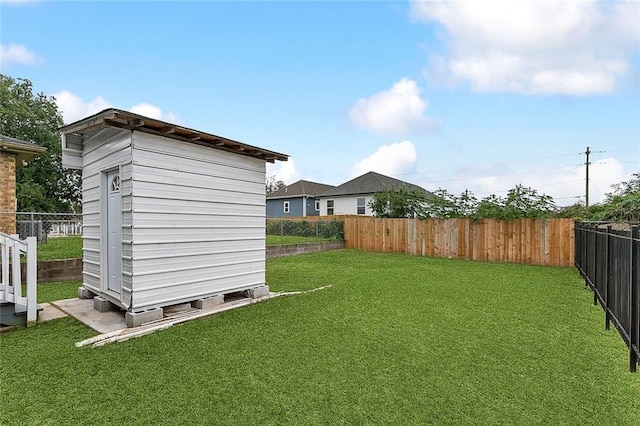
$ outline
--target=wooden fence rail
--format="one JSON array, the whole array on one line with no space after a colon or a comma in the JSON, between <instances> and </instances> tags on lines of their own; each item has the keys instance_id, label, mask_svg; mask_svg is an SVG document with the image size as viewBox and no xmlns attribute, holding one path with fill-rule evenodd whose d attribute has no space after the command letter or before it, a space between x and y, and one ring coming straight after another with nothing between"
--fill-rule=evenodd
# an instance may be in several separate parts
<instances>
[{"instance_id":1,"label":"wooden fence rail","mask_svg":"<svg viewBox=\"0 0 640 426\"><path fill-rule=\"evenodd\" d=\"M574 266L574 221L570 219L551 219L547 220L535 219L499 220L487 219L476 220L470 219L387 219L358 216L343 216L346 247L368 251L401 253L424 256L559 266Z\"/></svg>"}]
</instances>

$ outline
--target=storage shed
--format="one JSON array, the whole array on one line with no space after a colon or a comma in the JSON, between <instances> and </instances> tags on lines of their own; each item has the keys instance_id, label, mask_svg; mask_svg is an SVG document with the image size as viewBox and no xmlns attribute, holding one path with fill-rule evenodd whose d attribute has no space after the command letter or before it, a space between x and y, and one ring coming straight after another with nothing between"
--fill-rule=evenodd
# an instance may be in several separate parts
<instances>
[{"instance_id":1,"label":"storage shed","mask_svg":"<svg viewBox=\"0 0 640 426\"><path fill-rule=\"evenodd\" d=\"M162 317L162 310L167 306L190 302L197 306L206 305L208 300L220 301L225 294L243 291L254 297L269 293L265 281L265 162L287 161L286 155L214 135L116 109L109 109L61 128L63 166L82 170L83 246L83 286L78 290L81 297L95 297L93 306L100 311L116 307L126 311L127 325L133 326Z\"/></svg>"}]
</instances>

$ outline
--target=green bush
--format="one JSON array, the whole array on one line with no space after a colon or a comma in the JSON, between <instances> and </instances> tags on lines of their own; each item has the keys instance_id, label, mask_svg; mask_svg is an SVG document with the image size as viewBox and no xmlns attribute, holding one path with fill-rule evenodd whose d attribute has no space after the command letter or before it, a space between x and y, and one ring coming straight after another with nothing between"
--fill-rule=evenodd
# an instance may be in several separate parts
<instances>
[{"instance_id":1,"label":"green bush","mask_svg":"<svg viewBox=\"0 0 640 426\"><path fill-rule=\"evenodd\" d=\"M336 220L319 221L293 220L281 220L273 219L266 221L266 235L272 235L309 237L326 238L340 240L344 239L344 225L342 221Z\"/></svg>"}]
</instances>

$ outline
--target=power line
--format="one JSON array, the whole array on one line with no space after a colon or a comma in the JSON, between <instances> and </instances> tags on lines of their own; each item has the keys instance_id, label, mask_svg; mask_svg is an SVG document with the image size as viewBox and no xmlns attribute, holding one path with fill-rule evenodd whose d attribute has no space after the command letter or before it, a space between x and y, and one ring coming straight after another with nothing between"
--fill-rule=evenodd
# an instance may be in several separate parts
<instances>
[{"instance_id":1,"label":"power line","mask_svg":"<svg viewBox=\"0 0 640 426\"><path fill-rule=\"evenodd\" d=\"M605 196L606 194L601 191L595 183L596 182L591 181L591 183L595 188L601 195Z\"/></svg>"},{"instance_id":2,"label":"power line","mask_svg":"<svg viewBox=\"0 0 640 426\"><path fill-rule=\"evenodd\" d=\"M507 164L514 164L532 161L543 160L555 159L561 157L581 155L585 153L577 153L573 152L571 153L567 153L552 155L554 156L534 157L517 160L509 160ZM409 173L398 173L394 174L395 177L415 175L426 174L421 172L411 172ZM443 169L432 169L427 173L447 172L451 171L451 168L447 168ZM451 179L447 180L435 181L433 182L441 182L453 180L463 180L467 178L461 178L459 179ZM514 174L519 173L523 173L523 171L511 173ZM470 177L469 179L474 179L474 177ZM604 151L597 151L600 152L606 152Z\"/></svg>"},{"instance_id":3,"label":"power line","mask_svg":"<svg viewBox=\"0 0 640 426\"><path fill-rule=\"evenodd\" d=\"M450 167L449 169L442 169L430 170L427 172L395 173L394 177L413 176L419 179L429 181L425 183L432 184L466 181L472 181L480 179L487 179L508 177L531 172L533 170L521 170L503 174L485 175L480 174L474 176L450 178L446 179L438 179L432 180L429 176L439 172L451 171ZM587 146L587 152L558 154L553 156L535 157L520 160L510 161L509 164L526 162L538 160L552 159L564 156L583 155L587 155L586 161L575 166L585 166L585 198L588 203L589 193L589 183L592 180L588 176L590 166L600 166L607 163L596 162L592 163L590 160L590 155L612 152L636 152L640 150L630 149L603 150L593 151ZM540 187L558 185L577 181L582 179L560 182L543 185L536 185ZM623 163L630 163L628 162L620 162Z\"/></svg>"}]
</instances>

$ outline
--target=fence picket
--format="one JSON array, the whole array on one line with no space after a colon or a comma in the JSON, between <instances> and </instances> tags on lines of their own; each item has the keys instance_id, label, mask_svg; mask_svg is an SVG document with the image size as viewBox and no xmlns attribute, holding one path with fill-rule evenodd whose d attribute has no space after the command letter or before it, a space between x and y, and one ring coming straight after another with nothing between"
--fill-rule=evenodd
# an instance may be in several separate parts
<instances>
[{"instance_id":1,"label":"fence picket","mask_svg":"<svg viewBox=\"0 0 640 426\"><path fill-rule=\"evenodd\" d=\"M605 313L605 328L609 329L612 322L629 349L629 371L636 372L639 355L640 304L638 298L640 259L640 240L637 226L630 227L629 231L614 229L610 226L594 224L575 223L575 264L586 283L594 292L594 304L600 303Z\"/></svg>"},{"instance_id":2,"label":"fence picket","mask_svg":"<svg viewBox=\"0 0 640 426\"><path fill-rule=\"evenodd\" d=\"M347 248L360 249L368 251L402 253L435 257L448 257L473 260L494 261L561 266L572 266L574 261L574 246L573 219L518 219L510 221L487 219L476 220L468 219L389 219L364 216L335 216L335 220L344 220L344 232Z\"/></svg>"}]
</instances>

